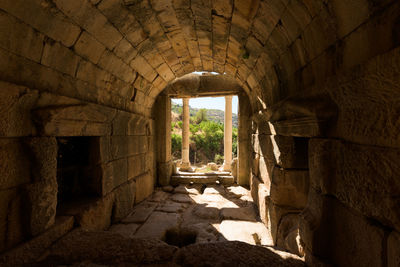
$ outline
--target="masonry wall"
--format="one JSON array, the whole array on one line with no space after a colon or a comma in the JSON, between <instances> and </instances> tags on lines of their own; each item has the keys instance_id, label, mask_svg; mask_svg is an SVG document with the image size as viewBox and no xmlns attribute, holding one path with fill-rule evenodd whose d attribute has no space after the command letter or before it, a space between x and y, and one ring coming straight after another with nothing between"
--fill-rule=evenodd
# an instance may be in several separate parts
<instances>
[{"instance_id":1,"label":"masonry wall","mask_svg":"<svg viewBox=\"0 0 400 267\"><path fill-rule=\"evenodd\" d=\"M151 116L151 109L156 95L149 93L158 86L165 87L166 83L158 74L137 51L137 45L145 39L141 27L121 30L122 22L113 17L112 23L104 16L120 6L107 1L97 8L90 1L45 1L35 0L26 2L4 1L0 4L0 125L0 252L10 249L23 242L28 240L43 249L71 229L76 224L89 229L104 229L113 221L117 221L129 213L133 206L152 193L154 182L154 122ZM57 205L57 141L59 137L75 137L89 136L92 144L90 151L90 177L98 197L59 209ZM131 18L129 25L134 26L135 20Z\"/></svg>"},{"instance_id":2,"label":"masonry wall","mask_svg":"<svg viewBox=\"0 0 400 267\"><path fill-rule=\"evenodd\" d=\"M126 216L134 206L152 193L154 185L154 153L153 120L144 116L71 98L59 96L0 81L0 134L0 160L1 164L0 185L0 251L8 250L25 241L34 242L46 235L45 241L39 241L39 247L44 248L77 225L87 229L96 230L106 229L111 223L119 220ZM78 138L83 136L88 137L90 141L89 152L89 167L82 179L89 180L96 193L95 197L78 199L59 206L57 193L60 189L57 178L58 138Z\"/></svg>"},{"instance_id":3,"label":"masonry wall","mask_svg":"<svg viewBox=\"0 0 400 267\"><path fill-rule=\"evenodd\" d=\"M372 265L377 266L395 266L399 264L398 253L393 251L399 251L399 228L398 195L400 191L399 176L399 123L395 110L399 108L399 91L397 87L399 80L399 47L387 53L378 56L357 67L329 78L324 86L310 90L306 96L302 95L289 97L267 113L256 114L253 118L253 142L252 193L258 204L263 221L270 227L274 240L277 245L295 253L306 256L306 260L310 265L329 264L352 266Z\"/></svg>"}]
</instances>

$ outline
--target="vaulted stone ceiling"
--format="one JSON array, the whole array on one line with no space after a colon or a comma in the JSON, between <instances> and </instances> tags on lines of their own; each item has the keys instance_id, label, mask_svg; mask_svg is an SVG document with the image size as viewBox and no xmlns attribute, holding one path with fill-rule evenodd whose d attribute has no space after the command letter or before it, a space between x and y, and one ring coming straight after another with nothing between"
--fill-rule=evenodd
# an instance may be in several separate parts
<instances>
[{"instance_id":1,"label":"vaulted stone ceiling","mask_svg":"<svg viewBox=\"0 0 400 267\"><path fill-rule=\"evenodd\" d=\"M254 111L264 109L294 94L301 94L305 89L321 87L328 77L350 68L392 48L398 43L391 32L395 25L400 4L394 0L376 1L362 0L352 1L338 0L332 1L310 0L162 0L30 0L1 0L0 5L1 30L9 38L0 40L1 60L8 63L1 67L1 78L39 89L148 115L156 97L172 80L194 71L214 71L235 78L250 97ZM360 44L374 39L377 43L367 42L360 50ZM14 72L21 72L20 77L15 78Z\"/></svg>"}]
</instances>

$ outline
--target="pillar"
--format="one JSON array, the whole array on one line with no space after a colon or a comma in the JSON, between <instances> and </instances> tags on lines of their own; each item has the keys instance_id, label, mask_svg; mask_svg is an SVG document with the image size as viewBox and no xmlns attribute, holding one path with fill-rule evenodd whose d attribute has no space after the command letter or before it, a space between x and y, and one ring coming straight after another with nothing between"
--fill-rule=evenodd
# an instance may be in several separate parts
<instances>
[{"instance_id":1,"label":"pillar","mask_svg":"<svg viewBox=\"0 0 400 267\"><path fill-rule=\"evenodd\" d=\"M230 171L231 169L232 155L232 96L225 96L225 106L224 127L224 159L223 170L226 171Z\"/></svg>"},{"instance_id":2,"label":"pillar","mask_svg":"<svg viewBox=\"0 0 400 267\"><path fill-rule=\"evenodd\" d=\"M180 169L180 171L190 171L192 170L190 166L189 155L189 132L190 134L189 127L189 121L190 117L189 108L189 98L183 98L183 119L182 140L182 161Z\"/></svg>"},{"instance_id":3,"label":"pillar","mask_svg":"<svg viewBox=\"0 0 400 267\"><path fill-rule=\"evenodd\" d=\"M155 126L156 138L155 137L156 145L156 151L157 173L157 179L158 185L164 186L169 185L172 172L171 140L171 102L170 98L166 95L161 94L157 98L154 107Z\"/></svg>"},{"instance_id":4,"label":"pillar","mask_svg":"<svg viewBox=\"0 0 400 267\"><path fill-rule=\"evenodd\" d=\"M240 185L249 185L251 176L250 159L253 155L250 153L251 141L251 130L252 126L251 117L251 108L249 100L245 93L242 93L238 95L239 97L239 112L238 116L239 120L238 139L238 172L237 183Z\"/></svg>"}]
</instances>

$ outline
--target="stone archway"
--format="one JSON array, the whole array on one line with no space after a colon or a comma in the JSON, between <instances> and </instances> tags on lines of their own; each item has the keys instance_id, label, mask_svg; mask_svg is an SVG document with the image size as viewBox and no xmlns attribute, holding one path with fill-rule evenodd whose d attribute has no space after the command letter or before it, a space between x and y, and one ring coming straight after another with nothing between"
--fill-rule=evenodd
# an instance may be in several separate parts
<instances>
[{"instance_id":1,"label":"stone archway","mask_svg":"<svg viewBox=\"0 0 400 267\"><path fill-rule=\"evenodd\" d=\"M157 168L158 182L161 185L166 185L170 183L170 177L172 174L171 145L170 124L171 126L170 117L171 112L170 103L170 99L178 97L193 97L212 96L239 95L239 118L238 141L238 167L237 171L238 175L237 182L241 185L250 185L250 128L249 122L251 115L251 107L247 95L235 80L224 75L204 75L188 74L176 80L166 87L164 91L158 96L153 108L153 113L155 117L156 133Z\"/></svg>"}]
</instances>

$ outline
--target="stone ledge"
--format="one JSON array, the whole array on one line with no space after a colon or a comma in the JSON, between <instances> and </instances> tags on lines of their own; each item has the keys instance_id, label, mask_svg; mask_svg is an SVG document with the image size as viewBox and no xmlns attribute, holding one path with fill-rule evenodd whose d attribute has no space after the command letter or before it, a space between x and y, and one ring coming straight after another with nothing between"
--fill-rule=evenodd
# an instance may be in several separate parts
<instances>
[{"instance_id":1,"label":"stone ledge","mask_svg":"<svg viewBox=\"0 0 400 267\"><path fill-rule=\"evenodd\" d=\"M57 240L63 236L67 233L72 230L74 223L74 218L71 216L61 216L56 218L56 222L52 227L42 234L27 242L11 250L6 252L0 256L0 265L5 266L11 266L22 265L33 261L39 258L53 242Z\"/></svg>"}]
</instances>

